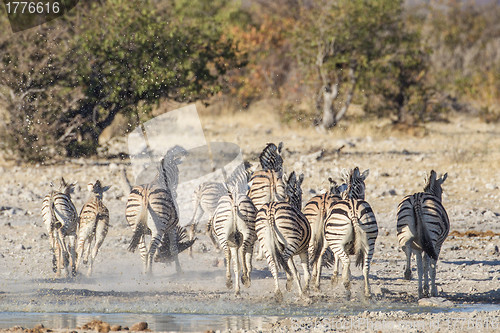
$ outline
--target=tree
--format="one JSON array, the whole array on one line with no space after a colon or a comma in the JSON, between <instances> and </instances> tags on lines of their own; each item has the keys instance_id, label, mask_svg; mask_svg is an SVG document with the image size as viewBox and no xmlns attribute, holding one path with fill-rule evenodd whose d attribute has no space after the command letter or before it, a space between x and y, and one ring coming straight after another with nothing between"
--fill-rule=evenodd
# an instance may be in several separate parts
<instances>
[{"instance_id":1,"label":"tree","mask_svg":"<svg viewBox=\"0 0 500 333\"><path fill-rule=\"evenodd\" d=\"M359 80L370 69L372 62L382 56L383 45L392 41L391 33L402 10L402 2L390 0L323 0L321 1L303 1L301 7L301 18L293 32L294 52L299 61L304 64L312 86L319 87L316 100L316 108L322 112L321 126L325 129L333 127L343 118L349 107L355 93ZM339 109L336 105L338 100L341 95L343 102Z\"/></svg>"}]
</instances>

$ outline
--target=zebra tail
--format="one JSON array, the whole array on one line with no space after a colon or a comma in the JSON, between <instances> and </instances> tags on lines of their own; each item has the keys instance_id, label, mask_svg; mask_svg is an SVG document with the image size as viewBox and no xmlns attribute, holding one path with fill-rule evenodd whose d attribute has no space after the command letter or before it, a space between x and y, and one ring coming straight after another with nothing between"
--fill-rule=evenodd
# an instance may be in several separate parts
<instances>
[{"instance_id":1,"label":"zebra tail","mask_svg":"<svg viewBox=\"0 0 500 333\"><path fill-rule=\"evenodd\" d=\"M363 248L362 241L363 234L359 224L359 221L356 217L353 222L354 232L354 252L356 256L356 267L361 266L362 266L364 262L365 252Z\"/></svg>"},{"instance_id":2,"label":"zebra tail","mask_svg":"<svg viewBox=\"0 0 500 333\"><path fill-rule=\"evenodd\" d=\"M414 204L414 212L416 219L416 226L418 238L421 242L422 247L423 251L429 255L432 259L437 260L438 256L433 245L431 240L425 227L422 214L421 207L416 208Z\"/></svg>"},{"instance_id":3,"label":"zebra tail","mask_svg":"<svg viewBox=\"0 0 500 333\"><path fill-rule=\"evenodd\" d=\"M128 251L133 252L135 252L140 241L144 234L146 233L147 229L146 221L147 217L147 209L148 208L143 205L142 205L137 224L133 234L131 242L128 248Z\"/></svg>"},{"instance_id":4,"label":"zebra tail","mask_svg":"<svg viewBox=\"0 0 500 333\"><path fill-rule=\"evenodd\" d=\"M274 260L277 264L279 268L283 269L287 274L291 275L291 271L286 261L283 256L279 241L280 239L283 245L283 248L285 248L287 243L285 239L282 234L278 230L274 219L274 215L271 213L269 219L267 220L268 224L268 229L269 235L268 240L269 242L268 247L271 251L271 254Z\"/></svg>"}]
</instances>

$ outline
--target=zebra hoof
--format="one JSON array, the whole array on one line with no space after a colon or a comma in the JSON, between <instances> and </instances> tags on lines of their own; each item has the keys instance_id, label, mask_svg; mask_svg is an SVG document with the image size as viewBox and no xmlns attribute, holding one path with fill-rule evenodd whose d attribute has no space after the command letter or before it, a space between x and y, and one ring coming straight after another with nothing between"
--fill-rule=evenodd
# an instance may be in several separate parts
<instances>
[{"instance_id":1,"label":"zebra hoof","mask_svg":"<svg viewBox=\"0 0 500 333\"><path fill-rule=\"evenodd\" d=\"M251 285L251 283L250 278L246 277L247 276L242 276L241 279L241 281L245 287L249 288Z\"/></svg>"},{"instance_id":2,"label":"zebra hoof","mask_svg":"<svg viewBox=\"0 0 500 333\"><path fill-rule=\"evenodd\" d=\"M289 280L287 280L286 283L286 289L289 293L291 291L293 283L293 280L291 279Z\"/></svg>"},{"instance_id":3,"label":"zebra hoof","mask_svg":"<svg viewBox=\"0 0 500 333\"><path fill-rule=\"evenodd\" d=\"M412 277L411 270L405 270L404 277L405 280L411 280Z\"/></svg>"},{"instance_id":4,"label":"zebra hoof","mask_svg":"<svg viewBox=\"0 0 500 333\"><path fill-rule=\"evenodd\" d=\"M233 284L231 280L227 280L226 282L226 286L228 289L232 289L233 288Z\"/></svg>"},{"instance_id":5,"label":"zebra hoof","mask_svg":"<svg viewBox=\"0 0 500 333\"><path fill-rule=\"evenodd\" d=\"M338 275L333 275L331 279L331 284L333 285L337 285L338 283Z\"/></svg>"},{"instance_id":6,"label":"zebra hoof","mask_svg":"<svg viewBox=\"0 0 500 333\"><path fill-rule=\"evenodd\" d=\"M281 303L283 300L283 296L280 290L278 290L277 292L276 290L274 297L277 302Z\"/></svg>"},{"instance_id":7,"label":"zebra hoof","mask_svg":"<svg viewBox=\"0 0 500 333\"><path fill-rule=\"evenodd\" d=\"M320 291L320 289L319 285L314 285L312 289L313 291L318 292Z\"/></svg>"}]
</instances>

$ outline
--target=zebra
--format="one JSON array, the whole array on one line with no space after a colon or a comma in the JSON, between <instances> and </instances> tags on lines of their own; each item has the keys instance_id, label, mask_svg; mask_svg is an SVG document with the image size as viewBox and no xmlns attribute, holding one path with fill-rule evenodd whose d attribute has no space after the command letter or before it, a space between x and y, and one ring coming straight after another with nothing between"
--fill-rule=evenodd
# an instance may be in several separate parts
<instances>
[{"instance_id":1,"label":"zebra","mask_svg":"<svg viewBox=\"0 0 500 333\"><path fill-rule=\"evenodd\" d=\"M227 194L221 197L211 220L214 232L224 252L226 261L226 285L228 289L232 288L231 271L231 257L234 261L233 266L235 277L235 295L240 295L240 285L239 281L240 273L240 261L241 259L242 269L241 281L246 287L250 287L251 282L250 275L252 268L252 262L253 247L257 237L255 227L256 210L251 200L246 195L239 192L237 186L232 186L228 184L228 189Z\"/></svg>"},{"instance_id":2,"label":"zebra","mask_svg":"<svg viewBox=\"0 0 500 333\"><path fill-rule=\"evenodd\" d=\"M52 264L53 270L58 278L61 274L61 271L64 266L66 276L70 275L68 265L71 265L71 276L76 276L76 271L75 262L76 256L75 247L78 224L78 216L77 211L71 199L71 193L73 193L76 183L68 184L62 176L61 180L59 190L51 190L51 193L45 196L42 205L42 218L49 236L51 251L53 255ZM66 244L65 237L68 237L68 244ZM50 187L55 187L52 183Z\"/></svg>"},{"instance_id":3,"label":"zebra","mask_svg":"<svg viewBox=\"0 0 500 333\"><path fill-rule=\"evenodd\" d=\"M168 237L171 247L171 253L174 258L177 272L182 272L178 258L177 238L175 233L179 218L174 194L169 185L169 179L176 179L175 170L177 170L177 166L171 164L179 164L180 160L179 155L185 155L185 149L174 151L172 148L161 161L157 176L154 181L148 184L134 186L129 195L126 208L126 218L129 225L134 231L128 250L134 252L138 245L144 265L144 271L147 275L152 273L152 263L157 249L165 237ZM148 246L145 239L146 235L151 235L151 239Z\"/></svg>"},{"instance_id":4,"label":"zebra","mask_svg":"<svg viewBox=\"0 0 500 333\"><path fill-rule=\"evenodd\" d=\"M310 277L308 253L308 246L311 235L311 228L309 223L301 211L301 197L302 195L301 186L303 179L303 174L297 179L294 171L287 180L286 195L287 201L277 202L271 202L264 204L257 214L256 223L256 229L260 245L263 249L270 270L273 276L275 284L274 294L278 301L282 301L282 294L279 288L277 270L282 267L285 271L287 276L286 290L290 290L294 278L295 279L300 295L305 296L304 291L308 290ZM292 256L299 255L304 272L305 288L302 289L298 274Z\"/></svg>"},{"instance_id":5,"label":"zebra","mask_svg":"<svg viewBox=\"0 0 500 333\"><path fill-rule=\"evenodd\" d=\"M437 296L438 292L435 282L437 262L441 247L449 232L450 225L447 213L442 204L442 185L447 178L447 172L442 177L437 178L436 172L432 170L424 188L424 192L419 192L405 197L398 206L397 217L397 232L399 243L406 255L406 267L404 275L404 279L411 280L411 253L415 253L417 259L418 281L418 297L420 298L429 296L429 287L428 274L430 274L431 284L431 296ZM424 279L424 285L422 289L422 275ZM422 254L423 256L423 266L422 263Z\"/></svg>"},{"instance_id":6,"label":"zebra","mask_svg":"<svg viewBox=\"0 0 500 333\"><path fill-rule=\"evenodd\" d=\"M189 238L193 239L198 222L204 214L208 215L210 222L211 220L220 198L228 193L227 186L234 188L239 193L246 193L248 189L248 184L251 173L250 169L251 165L249 162L245 161L236 167L227 179L227 185L221 182L207 182L200 184L193 194L193 200L195 203L195 207L192 219L188 226ZM212 231L213 229L211 224L207 222L207 233L215 246L217 247L217 242ZM192 248L190 248L190 256L192 256Z\"/></svg>"},{"instance_id":7,"label":"zebra","mask_svg":"<svg viewBox=\"0 0 500 333\"><path fill-rule=\"evenodd\" d=\"M309 257L312 268L312 275L311 279L314 283L314 288L319 291L321 270L322 264L329 265L333 263L332 261L327 261L324 259L329 258L333 259L333 254L327 244L324 230L326 219L330 213L334 204L341 199L340 193L341 191L341 186L337 186L337 184L331 177L329 178L330 186L329 191L323 194L314 196L306 204L303 210L304 214L311 226L311 240L309 246Z\"/></svg>"},{"instance_id":8,"label":"zebra","mask_svg":"<svg viewBox=\"0 0 500 333\"><path fill-rule=\"evenodd\" d=\"M339 260L341 260L343 265L343 270L342 274L343 282L346 292L347 299L351 297L350 286L350 262L349 255L357 255L356 265L362 265L363 269L364 282L365 290L364 294L366 298L370 298L371 294L369 282L369 273L370 263L374 253L375 243L378 233L377 223L371 206L364 200L365 196L365 180L369 174L369 170L365 170L361 175L357 166L349 174L348 180L346 178L347 188L342 196L342 200L338 201L331 207L331 211L325 222L325 238L330 248L333 252L335 256L334 270L332 278L332 283L336 283L338 279L338 268Z\"/></svg>"},{"instance_id":9,"label":"zebra","mask_svg":"<svg viewBox=\"0 0 500 333\"><path fill-rule=\"evenodd\" d=\"M283 146L283 142L280 142L277 147L274 143L268 143L259 156L260 164L263 170L273 170L279 173L283 173L283 161L281 153Z\"/></svg>"},{"instance_id":10,"label":"zebra","mask_svg":"<svg viewBox=\"0 0 500 333\"><path fill-rule=\"evenodd\" d=\"M103 193L107 191L112 186L102 186L100 180L96 180L94 184L90 183L88 185L88 189L90 193L90 198L84 205L81 210L79 220L79 227L77 251L78 257L76 265L77 272L82 261L85 265L89 261L88 276L92 276L93 264L99 249L102 245L107 234L109 226L109 212L107 208L103 203ZM85 242L87 242L87 247L85 247ZM84 254L86 254L84 259Z\"/></svg>"}]
</instances>

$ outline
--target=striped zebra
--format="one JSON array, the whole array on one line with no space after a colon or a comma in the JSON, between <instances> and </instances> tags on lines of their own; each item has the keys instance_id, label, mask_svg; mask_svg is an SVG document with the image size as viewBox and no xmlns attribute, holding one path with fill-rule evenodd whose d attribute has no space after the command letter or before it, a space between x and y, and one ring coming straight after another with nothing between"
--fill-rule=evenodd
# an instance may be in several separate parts
<instances>
[{"instance_id":1,"label":"striped zebra","mask_svg":"<svg viewBox=\"0 0 500 333\"><path fill-rule=\"evenodd\" d=\"M206 213L210 222L214 213L220 198L228 193L227 187L228 186L234 189L239 193L245 194L248 189L248 184L251 173L250 169L252 165L246 161L237 167L236 167L231 174L226 180L227 186L223 184L220 182L207 182L200 184L193 194L193 200L195 203L195 207L192 220L189 224L189 239L194 239L195 230L202 216ZM207 222L207 233L215 246L217 247L217 242L212 231L213 229L211 224ZM192 257L192 250L190 247L190 254Z\"/></svg>"},{"instance_id":2,"label":"striped zebra","mask_svg":"<svg viewBox=\"0 0 500 333\"><path fill-rule=\"evenodd\" d=\"M287 202L271 202L267 203L258 211L256 221L256 229L260 245L263 249L270 270L273 276L275 284L275 296L278 301L282 301L282 296L278 282L278 269L283 268L287 276L286 290L290 290L294 278L295 279L300 295L304 296L304 290L308 290L310 276L308 254L308 246L311 235L311 229L309 223L301 211L301 184L303 180L303 174L297 179L294 171L287 180L286 194ZM293 260L293 255L299 255L304 272L305 288L302 289L299 276Z\"/></svg>"},{"instance_id":3,"label":"striped zebra","mask_svg":"<svg viewBox=\"0 0 500 333\"><path fill-rule=\"evenodd\" d=\"M50 194L46 195L42 203L42 216L45 227L49 236L51 251L53 255L52 264L57 277L61 276L61 271L64 267L66 276L70 274L68 266L71 266L71 275L75 277L76 273L75 261L76 257L75 247L78 224L78 215L75 207L71 199L71 195L74 191L75 183L69 184L62 177L59 190L52 190ZM69 240L66 244L66 236ZM52 183L50 187L55 187Z\"/></svg>"},{"instance_id":4,"label":"striped zebra","mask_svg":"<svg viewBox=\"0 0 500 333\"><path fill-rule=\"evenodd\" d=\"M337 183L331 178L329 178L330 188L326 193L312 197L306 204L303 210L304 214L311 226L311 240L309 244L309 257L312 268L312 275L311 279L314 283L314 288L319 291L320 282L321 268L323 264L329 265L333 263L333 261L328 262L324 259L328 258L333 259L333 254L327 244L324 231L326 219L329 215L334 204L341 199L340 193L341 191L341 186L337 186Z\"/></svg>"},{"instance_id":5,"label":"striped zebra","mask_svg":"<svg viewBox=\"0 0 500 333\"><path fill-rule=\"evenodd\" d=\"M371 207L365 200L365 186L364 181L369 173L369 169L360 174L358 166L349 173L348 179L346 179L347 187L342 199L334 204L329 215L326 220L325 225L325 238L330 248L333 252L335 256L334 271L332 278L332 283L336 283L338 278L338 268L339 260L342 261L343 269L342 276L347 298L349 299L351 294L350 289L350 260L349 255L356 255L356 265L362 265L363 271L365 290L364 296L370 299L371 295L369 283L369 272L370 264L374 251L378 230L376 219Z\"/></svg>"},{"instance_id":6,"label":"striped zebra","mask_svg":"<svg viewBox=\"0 0 500 333\"><path fill-rule=\"evenodd\" d=\"M268 143L259 156L260 165L263 170L273 170L279 173L283 173L283 161L281 153L283 146L283 142L280 142L278 146L273 143Z\"/></svg>"},{"instance_id":7,"label":"striped zebra","mask_svg":"<svg viewBox=\"0 0 500 333\"><path fill-rule=\"evenodd\" d=\"M181 268L179 263L176 232L175 233L179 218L176 203L168 180L177 177L172 170L176 170L177 166L171 166L179 163L179 153L169 151L161 161L158 173L154 181L149 184L134 186L129 195L126 208L126 218L129 225L134 231L132 239L128 250L134 252L139 245L139 248L144 265L144 272L148 274L152 274L152 264L157 248L161 245L163 237L168 237L171 245L171 253L175 257L176 271L180 272ZM146 235L151 235L151 239L148 245L146 243Z\"/></svg>"},{"instance_id":8,"label":"striped zebra","mask_svg":"<svg viewBox=\"0 0 500 333\"><path fill-rule=\"evenodd\" d=\"M233 268L235 276L235 294L240 296L240 262L241 260L242 270L241 281L246 287L250 287L251 280L250 275L252 268L252 262L253 247L257 238L255 228L256 209L251 200L244 194L239 193L238 188L228 185L228 189L227 194L221 197L214 214L212 218L213 228L214 232L225 255L226 263L226 284L227 288L232 288L231 269L231 257L233 260Z\"/></svg>"},{"instance_id":9,"label":"striped zebra","mask_svg":"<svg viewBox=\"0 0 500 333\"><path fill-rule=\"evenodd\" d=\"M88 276L92 276L93 264L99 249L102 245L107 234L109 226L109 212L107 208L103 203L103 193L108 190L111 186L102 186L100 180L96 180L95 184L89 183L88 188L90 194L90 198L84 205L81 210L79 220L79 228L77 250L78 257L76 265L76 270L78 271L82 261L85 264L89 263Z\"/></svg>"},{"instance_id":10,"label":"striped zebra","mask_svg":"<svg viewBox=\"0 0 500 333\"><path fill-rule=\"evenodd\" d=\"M435 283L437 261L441 247L449 232L449 220L445 209L442 204L442 185L447 178L447 172L441 178L437 178L436 172L432 170L423 192L416 193L405 197L398 206L397 219L397 231L399 243L406 255L406 265L404 279L411 280L411 253L415 253L417 259L418 281L418 298L427 297L429 293L429 287L428 274L430 274L431 286L431 296L437 296L438 292ZM422 289L422 275L424 278L424 285Z\"/></svg>"}]
</instances>

